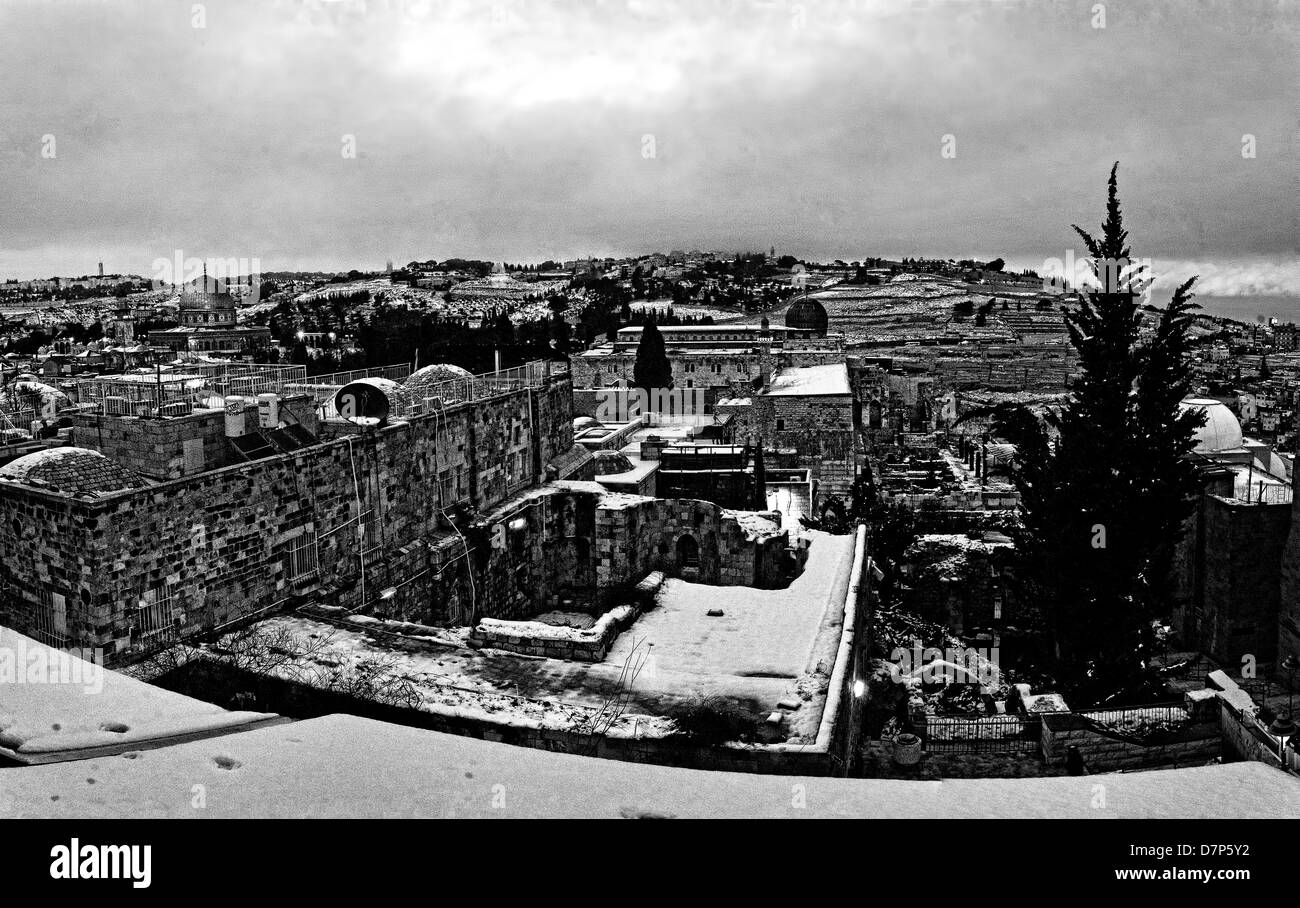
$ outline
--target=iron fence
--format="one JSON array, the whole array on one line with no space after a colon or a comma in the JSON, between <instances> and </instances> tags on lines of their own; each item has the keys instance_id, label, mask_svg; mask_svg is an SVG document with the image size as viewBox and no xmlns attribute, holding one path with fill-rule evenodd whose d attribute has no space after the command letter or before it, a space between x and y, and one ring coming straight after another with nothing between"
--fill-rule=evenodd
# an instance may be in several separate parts
<instances>
[{"instance_id":1,"label":"iron fence","mask_svg":"<svg viewBox=\"0 0 1300 908\"><path fill-rule=\"evenodd\" d=\"M925 749L932 752L952 753L1005 752L1025 753L1036 751L1041 745L1041 718L1034 716L1027 717L1007 715L935 716L927 716L923 728L918 730Z\"/></svg>"}]
</instances>

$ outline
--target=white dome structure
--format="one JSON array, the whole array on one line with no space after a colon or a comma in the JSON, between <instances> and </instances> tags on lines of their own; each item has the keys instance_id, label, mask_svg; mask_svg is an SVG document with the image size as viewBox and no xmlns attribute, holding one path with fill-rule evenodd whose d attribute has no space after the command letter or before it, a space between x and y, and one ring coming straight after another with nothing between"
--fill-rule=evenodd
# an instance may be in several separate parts
<instances>
[{"instance_id":1,"label":"white dome structure","mask_svg":"<svg viewBox=\"0 0 1300 908\"><path fill-rule=\"evenodd\" d=\"M1198 453L1207 454L1240 448L1244 442L1240 422L1230 408L1218 400L1207 398L1190 398L1181 402L1180 407L1185 411L1197 408L1206 414L1206 421L1196 432L1196 444L1194 451Z\"/></svg>"},{"instance_id":2,"label":"white dome structure","mask_svg":"<svg viewBox=\"0 0 1300 908\"><path fill-rule=\"evenodd\" d=\"M473 373L458 366L447 364L436 364L421 368L406 379L403 386L408 395L417 403L429 399L435 399L444 404L460 401L465 398L473 380Z\"/></svg>"}]
</instances>

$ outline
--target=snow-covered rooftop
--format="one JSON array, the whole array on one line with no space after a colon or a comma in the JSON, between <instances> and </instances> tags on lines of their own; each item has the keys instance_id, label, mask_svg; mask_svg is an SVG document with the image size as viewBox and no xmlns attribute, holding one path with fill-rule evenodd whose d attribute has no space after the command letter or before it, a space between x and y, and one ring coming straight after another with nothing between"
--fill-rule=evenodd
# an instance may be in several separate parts
<instances>
[{"instance_id":1,"label":"snow-covered rooftop","mask_svg":"<svg viewBox=\"0 0 1300 908\"><path fill-rule=\"evenodd\" d=\"M769 396L814 396L847 395L851 393L846 363L835 364L785 368L772 378L771 382L765 393Z\"/></svg>"},{"instance_id":2,"label":"snow-covered rooftop","mask_svg":"<svg viewBox=\"0 0 1300 908\"><path fill-rule=\"evenodd\" d=\"M66 652L55 650L8 628L0 627L0 752L11 759L31 763L78 759L90 755L153 746L171 740L219 734L279 718L272 714L231 711L124 676Z\"/></svg>"},{"instance_id":3,"label":"snow-covered rooftop","mask_svg":"<svg viewBox=\"0 0 1300 908\"><path fill-rule=\"evenodd\" d=\"M859 818L1251 818L1300 816L1300 782L1277 769L1255 762L1105 775L1106 806L1095 807L1097 776L916 781L783 776L702 771L561 754L333 714L292 724L254 730L217 741L201 741L137 754L48 766L0 770L0 814L18 818L135 818L140 817L291 818L504 817ZM206 807L196 811L191 790L196 783L206 786ZM791 784L804 785L806 806L792 806ZM503 786L509 797L493 800L494 786Z\"/></svg>"}]
</instances>

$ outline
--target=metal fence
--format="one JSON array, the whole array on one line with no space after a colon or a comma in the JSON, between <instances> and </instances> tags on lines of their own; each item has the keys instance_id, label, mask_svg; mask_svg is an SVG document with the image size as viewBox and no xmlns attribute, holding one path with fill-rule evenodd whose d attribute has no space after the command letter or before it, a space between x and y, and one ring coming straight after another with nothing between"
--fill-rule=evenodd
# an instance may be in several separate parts
<instances>
[{"instance_id":1,"label":"metal fence","mask_svg":"<svg viewBox=\"0 0 1300 908\"><path fill-rule=\"evenodd\" d=\"M935 716L927 716L924 729L918 729L926 750L933 752L954 753L1001 752L1029 753L1038 750L1041 745L1041 718L1033 716L1027 717L1007 715Z\"/></svg>"}]
</instances>

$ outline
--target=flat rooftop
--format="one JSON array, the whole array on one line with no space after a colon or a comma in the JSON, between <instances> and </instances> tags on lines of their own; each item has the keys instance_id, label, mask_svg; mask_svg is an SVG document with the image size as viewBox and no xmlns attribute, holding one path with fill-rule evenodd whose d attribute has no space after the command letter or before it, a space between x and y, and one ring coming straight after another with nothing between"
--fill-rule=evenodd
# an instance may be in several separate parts
<instances>
[{"instance_id":1,"label":"flat rooftop","mask_svg":"<svg viewBox=\"0 0 1300 908\"><path fill-rule=\"evenodd\" d=\"M785 368L773 377L764 394L768 396L835 396L851 394L847 366L844 362L833 364Z\"/></svg>"},{"instance_id":2,"label":"flat rooftop","mask_svg":"<svg viewBox=\"0 0 1300 908\"><path fill-rule=\"evenodd\" d=\"M1300 815L1300 782L1277 769L1253 762L1097 776L925 781L799 777L703 771L553 753L341 715L331 715L286 725L258 729L216 741L183 744L127 758L121 756L48 766L0 769L0 814L17 818L193 818L192 789L197 781L207 787L205 815L218 818L476 818L499 817L528 818L898 818L1288 818ZM806 807L792 807L791 784L804 785ZM501 807L494 806L493 785L505 785L510 794ZM1106 785L1106 807L1093 807L1099 777Z\"/></svg>"},{"instance_id":3,"label":"flat rooftop","mask_svg":"<svg viewBox=\"0 0 1300 908\"><path fill-rule=\"evenodd\" d=\"M281 719L273 714L227 711L214 705L159 688L47 646L7 628L0 627L0 755L18 763L45 763L118 753L240 730Z\"/></svg>"},{"instance_id":4,"label":"flat rooftop","mask_svg":"<svg viewBox=\"0 0 1300 908\"><path fill-rule=\"evenodd\" d=\"M618 689L625 662L636 644L653 656L632 687L628 710L613 734L652 735L667 729L666 711L696 694L737 698L760 716L775 709L780 700L797 699L802 704L788 718L787 735L815 740L842 631L843 609L852 570L854 537L813 532L805 570L784 590L710 586L669 578L661 588L656 607L644 613L617 638L603 661L595 663L528 656L468 645L469 628L436 629L384 624L371 617L333 623L303 616L276 616L259 624L271 632L286 630L313 648L294 670L309 679L367 659L383 658L420 690L420 710L526 727L569 729L590 710L599 710ZM707 611L720 608L724 615L710 618Z\"/></svg>"}]
</instances>

